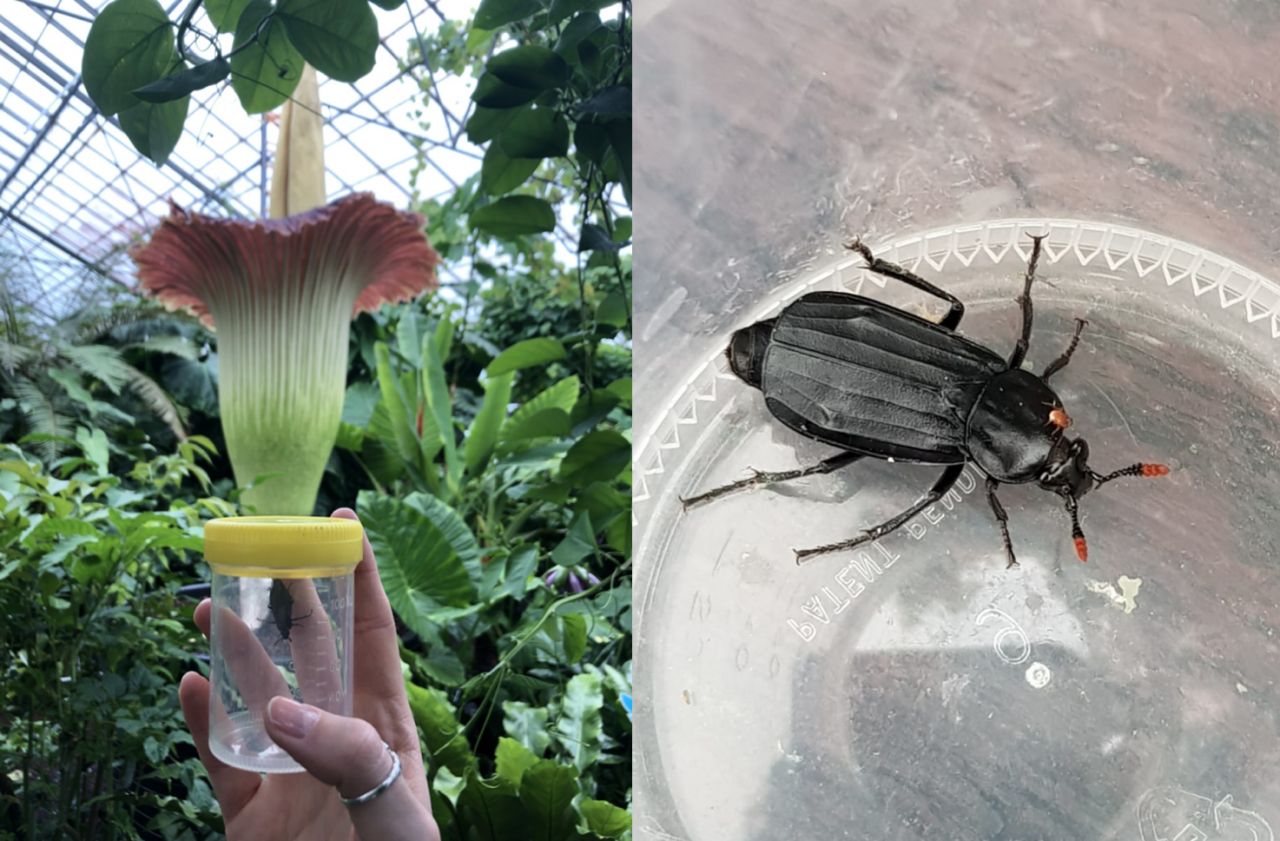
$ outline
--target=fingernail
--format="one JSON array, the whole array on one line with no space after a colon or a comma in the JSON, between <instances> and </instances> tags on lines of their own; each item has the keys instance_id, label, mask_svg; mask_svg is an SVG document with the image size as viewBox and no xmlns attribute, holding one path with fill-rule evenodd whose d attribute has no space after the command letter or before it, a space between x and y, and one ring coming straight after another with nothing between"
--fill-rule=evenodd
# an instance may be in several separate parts
<instances>
[{"instance_id":1,"label":"fingernail","mask_svg":"<svg viewBox=\"0 0 1280 841\"><path fill-rule=\"evenodd\" d=\"M283 697L276 697L268 704L268 714L273 724L289 735L298 738L304 738L319 720L319 711L314 708Z\"/></svg>"}]
</instances>

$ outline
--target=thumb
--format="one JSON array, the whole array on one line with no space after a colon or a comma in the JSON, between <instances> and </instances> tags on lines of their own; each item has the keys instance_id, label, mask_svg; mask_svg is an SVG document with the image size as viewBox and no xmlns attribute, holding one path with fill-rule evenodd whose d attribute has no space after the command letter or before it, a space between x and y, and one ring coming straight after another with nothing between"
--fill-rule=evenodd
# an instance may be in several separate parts
<instances>
[{"instance_id":1,"label":"thumb","mask_svg":"<svg viewBox=\"0 0 1280 841\"><path fill-rule=\"evenodd\" d=\"M385 779L393 767L393 760L384 742L372 724L361 719L339 716L278 695L268 703L265 725L268 735L315 778L336 788L342 798L353 798L370 791ZM427 806L417 801L408 785L398 779L389 789L371 801L350 808L350 814L360 837L387 839L413 839L438 838L436 827Z\"/></svg>"},{"instance_id":2,"label":"thumb","mask_svg":"<svg viewBox=\"0 0 1280 841\"><path fill-rule=\"evenodd\" d=\"M327 784L337 787L342 797L354 797L376 786L390 770L392 762L381 739L372 724L360 719L342 717L282 696L271 699L267 709L266 730L273 740L316 778Z\"/></svg>"}]
</instances>

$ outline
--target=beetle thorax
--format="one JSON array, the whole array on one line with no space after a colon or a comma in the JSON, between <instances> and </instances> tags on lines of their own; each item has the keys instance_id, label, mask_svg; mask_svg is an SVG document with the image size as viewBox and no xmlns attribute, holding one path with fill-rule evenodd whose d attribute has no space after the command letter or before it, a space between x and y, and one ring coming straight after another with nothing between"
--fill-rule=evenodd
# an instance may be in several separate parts
<instances>
[{"instance_id":1,"label":"beetle thorax","mask_svg":"<svg viewBox=\"0 0 1280 841\"><path fill-rule=\"evenodd\" d=\"M1035 480L1051 454L1054 442L1063 431L1050 420L1051 412L1062 407L1061 401L1042 378L1028 371L1017 369L999 374L988 383L971 410L966 427L966 445L973 461L990 476L1000 481L1017 483Z\"/></svg>"}]
</instances>

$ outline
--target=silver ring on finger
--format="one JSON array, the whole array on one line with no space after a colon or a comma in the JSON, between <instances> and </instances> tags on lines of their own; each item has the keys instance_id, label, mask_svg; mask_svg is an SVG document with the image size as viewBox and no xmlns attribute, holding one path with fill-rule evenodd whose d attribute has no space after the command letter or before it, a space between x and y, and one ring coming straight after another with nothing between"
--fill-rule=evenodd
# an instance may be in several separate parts
<instances>
[{"instance_id":1,"label":"silver ring on finger","mask_svg":"<svg viewBox=\"0 0 1280 841\"><path fill-rule=\"evenodd\" d=\"M392 759L392 767L382 781L368 791L352 798L344 798L340 796L341 803L346 807L350 807L370 802L380 796L395 783L397 779L401 776L402 766L399 756L389 745L384 742L384 746Z\"/></svg>"}]
</instances>

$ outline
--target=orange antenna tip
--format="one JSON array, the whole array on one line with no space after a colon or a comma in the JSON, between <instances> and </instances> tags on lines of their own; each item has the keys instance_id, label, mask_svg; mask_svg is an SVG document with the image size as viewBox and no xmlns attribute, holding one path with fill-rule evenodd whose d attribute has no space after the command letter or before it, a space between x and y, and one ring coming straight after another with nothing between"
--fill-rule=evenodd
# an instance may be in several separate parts
<instances>
[{"instance_id":1,"label":"orange antenna tip","mask_svg":"<svg viewBox=\"0 0 1280 841\"><path fill-rule=\"evenodd\" d=\"M1143 464L1141 467L1141 475L1144 477L1154 477L1165 476L1170 472L1168 466L1161 464Z\"/></svg>"},{"instance_id":2,"label":"orange antenna tip","mask_svg":"<svg viewBox=\"0 0 1280 841\"><path fill-rule=\"evenodd\" d=\"M1077 554L1081 562L1087 562L1088 551L1086 542L1083 537L1074 537L1074 542Z\"/></svg>"}]
</instances>

